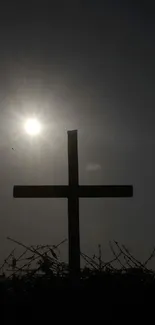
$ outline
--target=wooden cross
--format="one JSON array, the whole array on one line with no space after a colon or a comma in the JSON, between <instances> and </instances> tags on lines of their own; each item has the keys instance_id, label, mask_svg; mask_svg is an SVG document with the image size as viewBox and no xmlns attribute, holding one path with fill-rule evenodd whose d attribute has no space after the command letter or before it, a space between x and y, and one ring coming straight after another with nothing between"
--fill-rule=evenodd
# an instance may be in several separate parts
<instances>
[{"instance_id":1,"label":"wooden cross","mask_svg":"<svg viewBox=\"0 0 155 325\"><path fill-rule=\"evenodd\" d=\"M67 186L14 186L13 193L14 198L68 198L68 219L69 253L69 266L71 274L79 274L80 270L80 244L79 221L79 198L108 197L114 198L123 197L133 197L133 186L106 186L79 186L78 159L78 149L77 130L68 131L68 158L69 180L69 185Z\"/></svg>"}]
</instances>

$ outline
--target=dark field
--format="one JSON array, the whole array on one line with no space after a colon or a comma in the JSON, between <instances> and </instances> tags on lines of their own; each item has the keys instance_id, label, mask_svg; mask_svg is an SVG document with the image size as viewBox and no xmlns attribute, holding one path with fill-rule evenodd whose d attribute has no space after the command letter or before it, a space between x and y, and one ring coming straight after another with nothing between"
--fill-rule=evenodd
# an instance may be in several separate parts
<instances>
[{"instance_id":1,"label":"dark field","mask_svg":"<svg viewBox=\"0 0 155 325\"><path fill-rule=\"evenodd\" d=\"M1 267L0 294L0 299L2 311L5 311L5 317L19 318L24 316L29 319L43 320L74 319L105 319L105 317L115 318L117 316L111 311L117 308L130 308L135 305L146 305L154 302L155 283L155 272L148 267L150 261L154 256L154 251L143 264L133 257L128 250L124 246L114 242L111 246L114 256L112 260L106 263L102 261L101 250L99 245L99 256L94 256L91 258L81 253L81 257L85 260L86 264L81 271L80 279L75 280L70 275L67 263L59 262L58 246L33 246L27 247L19 242L18 244L23 247L23 252L16 258L13 250ZM114 267L115 264L121 267Z\"/></svg>"}]
</instances>

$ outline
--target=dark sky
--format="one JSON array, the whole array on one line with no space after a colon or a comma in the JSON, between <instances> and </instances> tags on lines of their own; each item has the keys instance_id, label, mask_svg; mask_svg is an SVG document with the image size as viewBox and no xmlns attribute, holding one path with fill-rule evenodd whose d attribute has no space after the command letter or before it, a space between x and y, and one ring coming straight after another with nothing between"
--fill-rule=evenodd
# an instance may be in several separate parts
<instances>
[{"instance_id":1,"label":"dark sky","mask_svg":"<svg viewBox=\"0 0 155 325\"><path fill-rule=\"evenodd\" d=\"M11 245L5 238L9 236L28 244L39 243L57 243L67 236L67 200L37 200L13 200L12 189L14 184L68 184L67 165L67 129L79 129L79 150L80 184L134 184L134 199L100 199L80 201L81 247L85 253L92 254L96 251L98 242L102 244L104 255L108 256L108 241L115 239L125 244L143 260L154 244L155 214L154 192L155 174L155 128L155 97L154 93L155 75L155 33L154 12L147 2L140 7L127 1L77 1L56 1L33 2L23 1L19 4L14 1L5 1L0 10L0 180L0 261L10 251ZM43 133L38 137L32 139L24 133L23 124L26 118L34 115L38 116L43 126Z\"/></svg>"}]
</instances>

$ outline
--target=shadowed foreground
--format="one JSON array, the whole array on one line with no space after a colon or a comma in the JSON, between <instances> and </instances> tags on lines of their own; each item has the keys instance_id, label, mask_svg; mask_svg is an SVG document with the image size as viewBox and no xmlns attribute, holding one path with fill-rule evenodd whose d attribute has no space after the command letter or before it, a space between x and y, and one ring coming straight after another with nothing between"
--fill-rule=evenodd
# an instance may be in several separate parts
<instances>
[{"instance_id":1,"label":"shadowed foreground","mask_svg":"<svg viewBox=\"0 0 155 325\"><path fill-rule=\"evenodd\" d=\"M0 269L1 270L0 287L0 299L1 305L7 309L12 310L11 315L19 316L22 315L37 319L104 319L107 313L111 319L114 315L108 313L108 309L113 305L117 305L146 304L154 301L153 297L155 292L155 275L154 271L149 269L148 265L150 261L154 256L154 250L144 264L140 262L132 256L125 246L120 245L116 242L110 245L113 255L113 259L106 263L102 261L101 254L98 257L94 255L92 259L86 255L81 253L81 257L85 260L86 264L81 271L81 278L78 284L72 284L69 275L68 264L60 262L58 254L60 246L63 242L56 246L26 246L13 240L16 243L23 247L24 251L16 258L14 249L4 262ZM99 253L101 253L100 246L99 247Z\"/></svg>"}]
</instances>

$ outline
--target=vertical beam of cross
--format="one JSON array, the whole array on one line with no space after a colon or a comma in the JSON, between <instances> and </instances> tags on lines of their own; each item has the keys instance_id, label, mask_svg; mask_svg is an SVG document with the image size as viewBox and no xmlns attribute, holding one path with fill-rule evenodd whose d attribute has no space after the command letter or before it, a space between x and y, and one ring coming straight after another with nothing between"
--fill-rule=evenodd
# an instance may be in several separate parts
<instances>
[{"instance_id":1,"label":"vertical beam of cross","mask_svg":"<svg viewBox=\"0 0 155 325\"><path fill-rule=\"evenodd\" d=\"M79 219L79 197L77 194L79 183L78 157L78 147L77 132L76 130L74 131L68 131L68 168L69 186L68 209L68 223L69 245L69 260L70 272L72 273L76 273L76 275L78 275L80 271L80 242Z\"/></svg>"}]
</instances>

